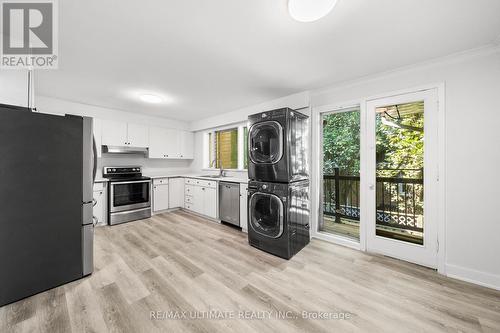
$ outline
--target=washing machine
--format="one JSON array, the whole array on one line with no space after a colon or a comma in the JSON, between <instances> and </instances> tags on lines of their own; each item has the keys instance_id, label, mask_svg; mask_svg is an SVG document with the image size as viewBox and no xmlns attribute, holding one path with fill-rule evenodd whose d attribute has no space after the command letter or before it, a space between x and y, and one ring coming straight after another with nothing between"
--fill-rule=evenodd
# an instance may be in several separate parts
<instances>
[{"instance_id":1,"label":"washing machine","mask_svg":"<svg viewBox=\"0 0 500 333\"><path fill-rule=\"evenodd\" d=\"M285 183L308 179L309 175L308 150L307 147L309 136L308 116L288 108L282 108L249 116L248 149L249 160L248 165L248 175L251 180L274 182L281 182Z\"/></svg>"},{"instance_id":2,"label":"washing machine","mask_svg":"<svg viewBox=\"0 0 500 333\"><path fill-rule=\"evenodd\" d=\"M289 259L309 243L310 206L309 202L309 180L290 183L277 183L254 181L250 181L248 187L248 236L250 245L259 249L283 258Z\"/></svg>"}]
</instances>

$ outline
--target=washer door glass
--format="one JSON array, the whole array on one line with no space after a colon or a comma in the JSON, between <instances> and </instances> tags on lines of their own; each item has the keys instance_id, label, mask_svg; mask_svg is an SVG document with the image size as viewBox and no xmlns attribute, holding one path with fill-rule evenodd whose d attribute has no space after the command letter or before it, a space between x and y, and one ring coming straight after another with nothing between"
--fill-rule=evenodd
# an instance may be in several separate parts
<instances>
[{"instance_id":1,"label":"washer door glass","mask_svg":"<svg viewBox=\"0 0 500 333\"><path fill-rule=\"evenodd\" d=\"M257 123L251 127L249 137L249 151L250 159L255 163L263 163L272 164L277 162L281 159L283 152L283 132L282 127L277 121L266 121L268 122Z\"/></svg>"},{"instance_id":2,"label":"washer door glass","mask_svg":"<svg viewBox=\"0 0 500 333\"><path fill-rule=\"evenodd\" d=\"M275 238L280 237L283 232L283 204L279 197L273 194L261 193L255 193L251 196L250 203L250 223L253 230L258 233L268 237Z\"/></svg>"}]
</instances>

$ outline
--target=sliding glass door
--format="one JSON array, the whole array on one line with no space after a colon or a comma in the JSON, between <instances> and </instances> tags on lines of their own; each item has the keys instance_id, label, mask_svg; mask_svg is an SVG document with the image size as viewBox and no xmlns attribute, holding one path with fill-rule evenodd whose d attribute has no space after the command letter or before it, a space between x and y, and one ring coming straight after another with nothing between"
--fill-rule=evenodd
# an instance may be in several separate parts
<instances>
[{"instance_id":1,"label":"sliding glass door","mask_svg":"<svg viewBox=\"0 0 500 333\"><path fill-rule=\"evenodd\" d=\"M319 231L359 241L360 235L359 229L360 215L360 108L349 108L321 115L322 125L322 146L323 156L322 171L323 175L322 184L322 216L319 222Z\"/></svg>"},{"instance_id":2,"label":"sliding glass door","mask_svg":"<svg viewBox=\"0 0 500 333\"><path fill-rule=\"evenodd\" d=\"M431 267L437 267L437 222L438 182L437 177L438 155L438 122L437 89L426 90L366 101L366 108L354 107L320 114L321 161L320 210L317 233L344 244L348 241L360 242L359 248Z\"/></svg>"}]
</instances>

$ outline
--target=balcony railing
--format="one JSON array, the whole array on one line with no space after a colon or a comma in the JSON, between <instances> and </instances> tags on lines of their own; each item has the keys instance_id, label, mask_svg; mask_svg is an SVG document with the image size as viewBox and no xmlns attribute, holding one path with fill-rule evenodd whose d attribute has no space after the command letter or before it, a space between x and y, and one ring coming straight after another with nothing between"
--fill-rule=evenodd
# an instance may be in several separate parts
<instances>
[{"instance_id":1,"label":"balcony railing","mask_svg":"<svg viewBox=\"0 0 500 333\"><path fill-rule=\"evenodd\" d=\"M389 177L376 177L376 215L377 225L393 228L416 232L423 232L423 178ZM359 187L360 176L351 176L341 175L337 168L333 174L324 175L323 192L323 211L324 215L334 218L335 222L340 223L342 219L347 219L353 221L359 221L360 217L360 198Z\"/></svg>"}]
</instances>

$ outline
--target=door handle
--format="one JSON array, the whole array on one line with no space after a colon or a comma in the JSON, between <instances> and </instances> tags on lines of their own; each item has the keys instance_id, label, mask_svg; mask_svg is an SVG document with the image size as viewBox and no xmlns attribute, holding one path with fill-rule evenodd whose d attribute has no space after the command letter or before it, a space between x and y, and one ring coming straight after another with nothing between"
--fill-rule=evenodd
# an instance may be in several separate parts
<instances>
[{"instance_id":1,"label":"door handle","mask_svg":"<svg viewBox=\"0 0 500 333\"><path fill-rule=\"evenodd\" d=\"M370 184L369 187L370 190L374 190L375 189L375 185L374 184Z\"/></svg>"}]
</instances>

